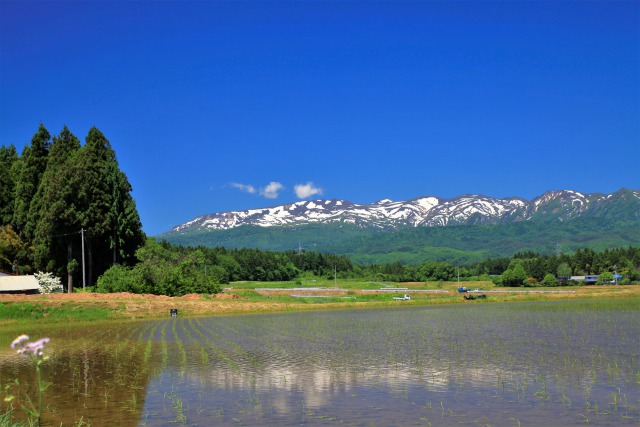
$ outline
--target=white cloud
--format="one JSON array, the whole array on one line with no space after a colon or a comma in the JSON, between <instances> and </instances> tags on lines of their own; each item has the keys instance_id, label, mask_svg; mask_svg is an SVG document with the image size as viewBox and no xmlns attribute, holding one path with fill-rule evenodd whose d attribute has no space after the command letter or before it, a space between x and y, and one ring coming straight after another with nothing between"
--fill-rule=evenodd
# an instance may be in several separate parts
<instances>
[{"instance_id":1,"label":"white cloud","mask_svg":"<svg viewBox=\"0 0 640 427\"><path fill-rule=\"evenodd\" d=\"M268 185L260 190L260 195L267 198L274 199L278 197L279 193L280 190L284 189L284 187L281 183L277 182L270 182Z\"/></svg>"},{"instance_id":2,"label":"white cloud","mask_svg":"<svg viewBox=\"0 0 640 427\"><path fill-rule=\"evenodd\" d=\"M252 194L253 194L257 191L253 185L247 185L239 183L231 183L230 186L239 190L245 192Z\"/></svg>"},{"instance_id":3,"label":"white cloud","mask_svg":"<svg viewBox=\"0 0 640 427\"><path fill-rule=\"evenodd\" d=\"M307 184L299 184L295 186L294 191L298 198L303 199L310 197L317 194L322 196L323 192L322 188L317 187L311 182L307 182Z\"/></svg>"}]
</instances>

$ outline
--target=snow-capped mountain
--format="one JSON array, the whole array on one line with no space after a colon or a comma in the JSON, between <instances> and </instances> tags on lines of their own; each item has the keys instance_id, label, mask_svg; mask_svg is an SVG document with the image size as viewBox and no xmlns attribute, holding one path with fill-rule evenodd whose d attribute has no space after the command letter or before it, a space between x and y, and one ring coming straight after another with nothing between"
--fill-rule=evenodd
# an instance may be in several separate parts
<instances>
[{"instance_id":1,"label":"snow-capped mountain","mask_svg":"<svg viewBox=\"0 0 640 427\"><path fill-rule=\"evenodd\" d=\"M343 200L321 200L305 201L259 209L211 214L198 217L171 230L166 234L179 234L199 229L226 230L246 225L263 227L282 226L296 226L308 224L348 223L365 228L391 229L404 227L441 226L467 224L499 224L508 222L551 219L562 221L582 216L610 216L619 214L630 219L640 219L640 191L623 189L611 194L583 194L573 190L550 191L530 201L517 197L500 199L479 195L466 195L450 199L444 199L432 196L422 197L406 201L393 201L386 199L370 204L358 204ZM617 212L617 206L625 206L624 212Z\"/></svg>"}]
</instances>

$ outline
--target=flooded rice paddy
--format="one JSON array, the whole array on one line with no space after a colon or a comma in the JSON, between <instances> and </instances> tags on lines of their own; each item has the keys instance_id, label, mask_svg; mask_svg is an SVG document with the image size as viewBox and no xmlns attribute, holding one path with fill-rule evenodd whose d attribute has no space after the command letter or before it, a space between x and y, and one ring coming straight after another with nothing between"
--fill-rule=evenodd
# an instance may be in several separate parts
<instances>
[{"instance_id":1,"label":"flooded rice paddy","mask_svg":"<svg viewBox=\"0 0 640 427\"><path fill-rule=\"evenodd\" d=\"M176 425L254 425L461 426L593 425L610 426L640 424L640 303L630 300L519 303L267 314L224 317L163 319L50 331L52 357L44 364L45 377L51 384L45 395L44 425L147 426ZM3 353L0 363L0 383L4 385L18 377L22 388L14 387L15 394L34 393L35 371L23 358Z\"/></svg>"}]
</instances>

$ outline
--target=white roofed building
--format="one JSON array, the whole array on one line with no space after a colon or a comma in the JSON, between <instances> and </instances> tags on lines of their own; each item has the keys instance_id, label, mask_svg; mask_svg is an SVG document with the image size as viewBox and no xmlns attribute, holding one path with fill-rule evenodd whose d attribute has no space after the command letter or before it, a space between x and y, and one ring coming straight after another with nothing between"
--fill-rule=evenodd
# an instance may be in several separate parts
<instances>
[{"instance_id":1,"label":"white roofed building","mask_svg":"<svg viewBox=\"0 0 640 427\"><path fill-rule=\"evenodd\" d=\"M40 286L34 275L21 275L17 276L9 275L0 275L0 294L6 293L10 293L14 294L18 293L23 294L40 293Z\"/></svg>"}]
</instances>

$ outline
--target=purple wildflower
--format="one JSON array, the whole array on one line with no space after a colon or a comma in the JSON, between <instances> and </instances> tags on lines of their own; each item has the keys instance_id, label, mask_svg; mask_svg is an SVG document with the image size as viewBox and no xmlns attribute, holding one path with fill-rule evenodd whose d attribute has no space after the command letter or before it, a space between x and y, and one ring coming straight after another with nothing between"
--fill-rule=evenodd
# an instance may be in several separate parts
<instances>
[{"instance_id":1,"label":"purple wildflower","mask_svg":"<svg viewBox=\"0 0 640 427\"><path fill-rule=\"evenodd\" d=\"M11 347L12 349L16 349L18 347L23 347L24 344L23 343L29 339L29 336L25 334L23 334L18 337L12 342Z\"/></svg>"},{"instance_id":2,"label":"purple wildflower","mask_svg":"<svg viewBox=\"0 0 640 427\"><path fill-rule=\"evenodd\" d=\"M35 342L33 342L27 343L25 347L27 348L28 352L29 352L34 356L38 357L43 355L43 351L45 346L49 341L49 338L43 338Z\"/></svg>"},{"instance_id":3,"label":"purple wildflower","mask_svg":"<svg viewBox=\"0 0 640 427\"><path fill-rule=\"evenodd\" d=\"M51 340L48 338L41 338L40 340L33 342L26 342L29 338L28 336L23 334L14 340L11 345L11 348L16 349L18 354L24 355L31 356L35 358L40 358L44 356L44 352L43 352L45 345Z\"/></svg>"}]
</instances>

